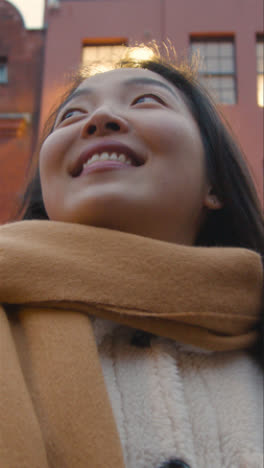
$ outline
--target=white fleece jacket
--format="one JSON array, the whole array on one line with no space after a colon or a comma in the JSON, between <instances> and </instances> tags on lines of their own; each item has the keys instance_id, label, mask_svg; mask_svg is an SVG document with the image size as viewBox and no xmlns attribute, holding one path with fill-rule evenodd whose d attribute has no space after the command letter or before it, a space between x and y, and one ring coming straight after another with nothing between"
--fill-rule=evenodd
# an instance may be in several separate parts
<instances>
[{"instance_id":1,"label":"white fleece jacket","mask_svg":"<svg viewBox=\"0 0 264 468\"><path fill-rule=\"evenodd\" d=\"M110 397L120 436L127 468L159 468L163 463L172 459L181 459L192 468L263 468L263 372L246 352L226 352L222 353L193 350L167 339L153 337L150 347L142 348L131 345L131 338L136 331L95 317L93 324L105 380Z\"/></svg>"}]
</instances>

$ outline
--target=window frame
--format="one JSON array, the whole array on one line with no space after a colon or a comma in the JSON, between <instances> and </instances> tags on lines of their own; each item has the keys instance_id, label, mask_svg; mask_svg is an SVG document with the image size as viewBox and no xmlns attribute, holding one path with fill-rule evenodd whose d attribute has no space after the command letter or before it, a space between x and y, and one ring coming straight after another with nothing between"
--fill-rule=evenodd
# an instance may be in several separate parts
<instances>
[{"instance_id":1,"label":"window frame","mask_svg":"<svg viewBox=\"0 0 264 468\"><path fill-rule=\"evenodd\" d=\"M262 90L262 103L259 102L259 78L261 75L262 79L262 86L264 86L264 33L257 33L256 36L256 92L257 106L263 109L264 105L264 99L263 95L264 93ZM263 59L262 63L262 67L263 69L259 71L258 66L258 58L259 60L258 51L258 44L262 44L262 49L263 47L262 53Z\"/></svg>"},{"instance_id":2,"label":"window frame","mask_svg":"<svg viewBox=\"0 0 264 468\"><path fill-rule=\"evenodd\" d=\"M82 58L81 62L83 67L89 66L84 60L84 51L86 48L93 47L117 47L115 46L127 47L128 45L128 39L123 37L110 37L108 38L86 38L82 40ZM94 60L92 67L96 68L94 69L96 70L98 65L99 69L100 69L100 65L101 61L99 59L98 61Z\"/></svg>"},{"instance_id":3,"label":"window frame","mask_svg":"<svg viewBox=\"0 0 264 468\"><path fill-rule=\"evenodd\" d=\"M222 56L224 58L232 59L232 71L226 71L219 69L214 72L205 70L203 71L198 69L198 73L201 78L203 84L207 81L206 87L208 87L210 93L213 94L217 101L221 105L235 106L238 102L237 73L236 54L236 50L235 35L232 33L212 33L208 34L190 34L190 43L191 57L195 53L193 50L193 44L197 44L201 43L202 45L215 44L217 43L222 44L227 43L232 45L232 55L226 57ZM221 92L225 88L219 87L213 88L210 84L210 79L215 77L220 78L228 77L232 79L233 86L229 88L233 93L233 102L226 102L221 100ZM205 56L203 57L201 53L201 58L205 58L204 59L203 63L206 64L207 58L212 59L218 60L219 64L221 64L221 56L218 51L218 53L215 57Z\"/></svg>"}]
</instances>

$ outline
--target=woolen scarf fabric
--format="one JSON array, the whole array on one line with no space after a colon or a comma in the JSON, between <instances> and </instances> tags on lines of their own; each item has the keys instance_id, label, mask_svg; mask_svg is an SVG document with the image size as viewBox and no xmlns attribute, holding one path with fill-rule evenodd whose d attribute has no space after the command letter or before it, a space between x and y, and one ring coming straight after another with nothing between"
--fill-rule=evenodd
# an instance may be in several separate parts
<instances>
[{"instance_id":1,"label":"woolen scarf fabric","mask_svg":"<svg viewBox=\"0 0 264 468\"><path fill-rule=\"evenodd\" d=\"M0 230L0 341L0 468L87 468L124 467L123 455L117 430L103 376L90 318L95 316L201 348L216 351L242 350L251 347L257 339L261 305L263 276L260 255L246 249L193 247L178 245L111 230L49 221L24 221L3 226Z\"/></svg>"}]
</instances>

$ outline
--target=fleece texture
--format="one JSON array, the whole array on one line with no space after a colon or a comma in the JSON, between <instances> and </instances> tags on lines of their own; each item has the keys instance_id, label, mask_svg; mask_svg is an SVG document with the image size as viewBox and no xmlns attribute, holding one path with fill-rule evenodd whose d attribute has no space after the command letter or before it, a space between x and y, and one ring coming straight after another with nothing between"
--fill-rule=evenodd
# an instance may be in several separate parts
<instances>
[{"instance_id":1,"label":"fleece texture","mask_svg":"<svg viewBox=\"0 0 264 468\"><path fill-rule=\"evenodd\" d=\"M111 393L105 382L102 360L94 334L91 316L111 320L128 328L137 328L168 339L214 351L230 351L247 349L257 340L262 288L262 270L260 257L256 253L243 249L186 247L105 229L46 221L26 221L3 226L0 230L0 358L0 468L80 468L125 467L137 468L141 465L127 464L124 447ZM258 423L253 420L254 432L259 428ZM254 442L254 456L259 457ZM189 447L189 457L196 451ZM140 367L140 359L135 364Z\"/></svg>"},{"instance_id":2,"label":"fleece texture","mask_svg":"<svg viewBox=\"0 0 264 468\"><path fill-rule=\"evenodd\" d=\"M127 468L157 468L170 459L181 459L192 468L263 468L263 372L246 351L232 351L223 353L198 350L189 350L187 346L164 338L152 337L150 347L141 347L131 346L131 340L135 332L131 329L94 317L93 327L106 384L110 397L119 433Z\"/></svg>"}]
</instances>

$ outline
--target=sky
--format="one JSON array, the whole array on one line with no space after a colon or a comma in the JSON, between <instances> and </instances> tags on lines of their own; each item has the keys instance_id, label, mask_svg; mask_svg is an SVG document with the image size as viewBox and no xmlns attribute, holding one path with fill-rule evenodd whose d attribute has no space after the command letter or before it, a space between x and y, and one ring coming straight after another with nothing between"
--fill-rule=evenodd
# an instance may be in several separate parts
<instances>
[{"instance_id":1,"label":"sky","mask_svg":"<svg viewBox=\"0 0 264 468\"><path fill-rule=\"evenodd\" d=\"M44 0L7 0L11 3L18 8L23 17L26 28L31 29L38 29L43 27Z\"/></svg>"}]
</instances>

